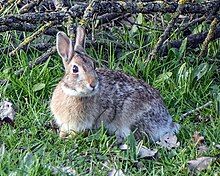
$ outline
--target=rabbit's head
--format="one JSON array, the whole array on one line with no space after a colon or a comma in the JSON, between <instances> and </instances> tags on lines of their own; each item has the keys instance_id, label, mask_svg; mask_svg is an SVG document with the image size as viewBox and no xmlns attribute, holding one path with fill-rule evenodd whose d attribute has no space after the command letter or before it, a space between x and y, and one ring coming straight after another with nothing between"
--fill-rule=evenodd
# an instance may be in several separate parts
<instances>
[{"instance_id":1,"label":"rabbit's head","mask_svg":"<svg viewBox=\"0 0 220 176\"><path fill-rule=\"evenodd\" d=\"M65 33L61 32L58 32L56 39L56 44L57 50L62 59L64 66L65 70L65 74L61 82L61 87L65 94L72 96L80 97L84 97L91 96L97 93L98 87L99 81L98 83L98 78L94 65L92 58L91 58L87 55L86 54L84 49L85 31L80 25L77 29L76 39L75 44L75 46L73 47L71 39L68 38Z\"/></svg>"}]
</instances>

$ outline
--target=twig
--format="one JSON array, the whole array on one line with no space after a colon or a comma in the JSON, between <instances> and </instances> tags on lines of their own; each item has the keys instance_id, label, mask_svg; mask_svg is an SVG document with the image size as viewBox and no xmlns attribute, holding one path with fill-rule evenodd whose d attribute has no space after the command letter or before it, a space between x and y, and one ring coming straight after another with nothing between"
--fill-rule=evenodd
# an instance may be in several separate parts
<instances>
[{"instance_id":1,"label":"twig","mask_svg":"<svg viewBox=\"0 0 220 176\"><path fill-rule=\"evenodd\" d=\"M212 101L210 101L205 104L201 106L196 108L197 109L191 110L181 115L183 116L180 117L180 121L184 120L186 117L187 116L195 112L207 107L211 105L212 103Z\"/></svg>"},{"instance_id":2,"label":"twig","mask_svg":"<svg viewBox=\"0 0 220 176\"><path fill-rule=\"evenodd\" d=\"M211 24L210 26L210 30L209 31L206 38L203 43L202 46L201 53L200 51L199 57L202 57L206 55L208 50L208 45L210 41L211 41L214 36L216 31L217 25L219 21L217 18L214 18L214 19Z\"/></svg>"},{"instance_id":3,"label":"twig","mask_svg":"<svg viewBox=\"0 0 220 176\"><path fill-rule=\"evenodd\" d=\"M74 24L74 18L69 15L68 19L66 23L66 25L68 36L71 37L69 38L73 40L75 36L75 32L76 28Z\"/></svg>"},{"instance_id":4,"label":"twig","mask_svg":"<svg viewBox=\"0 0 220 176\"><path fill-rule=\"evenodd\" d=\"M64 1L62 0L53 0L54 5L57 11L62 11L66 13L68 17L67 16L67 20L64 21L65 24L63 25L67 27L67 31L70 38L73 39L74 34L73 29L73 17L69 14L71 13L67 13L67 9L64 4Z\"/></svg>"},{"instance_id":5,"label":"twig","mask_svg":"<svg viewBox=\"0 0 220 176\"><path fill-rule=\"evenodd\" d=\"M34 66L42 64L47 61L50 57L50 56L56 52L56 48L55 46L47 50L47 52L43 54L39 57L33 62L30 62L28 65L28 66L31 70ZM19 76L20 75L24 72L24 68L23 68L19 69L19 70L15 72L15 75Z\"/></svg>"},{"instance_id":6,"label":"twig","mask_svg":"<svg viewBox=\"0 0 220 176\"><path fill-rule=\"evenodd\" d=\"M192 34L188 36L187 37L187 46L185 47L192 49L197 48L199 45L200 44L204 41L208 33L209 32L202 32L204 33ZM169 48L176 48L176 49L180 48L181 45L183 41L183 39L178 40L165 42L167 43L160 48L162 49L160 49L158 54L161 56L163 56L167 55ZM220 26L218 26L215 33L213 39L212 37L211 41L216 39L220 38Z\"/></svg>"},{"instance_id":7,"label":"twig","mask_svg":"<svg viewBox=\"0 0 220 176\"><path fill-rule=\"evenodd\" d=\"M47 61L47 60L50 56L56 52L56 46L51 47L53 48L48 49L46 53L43 54L35 60L36 61L32 64L31 65L30 67L32 68L37 65L39 65Z\"/></svg>"},{"instance_id":8,"label":"twig","mask_svg":"<svg viewBox=\"0 0 220 176\"><path fill-rule=\"evenodd\" d=\"M75 35L75 25L74 27L75 14L72 14L70 10L68 12L67 9L69 8L65 7L65 3L64 0L53 0L54 6L55 4L56 10L60 11L59 10L66 12L67 18L66 16L67 20L64 21L64 25L67 29L68 36L73 40ZM72 7L74 8L75 7L76 9L76 6Z\"/></svg>"},{"instance_id":9,"label":"twig","mask_svg":"<svg viewBox=\"0 0 220 176\"><path fill-rule=\"evenodd\" d=\"M0 26L0 32L3 32L15 30L19 31L32 32L36 30L38 25L27 23L16 22L12 23L9 23L5 25ZM51 28L47 29L44 33L44 34L49 35L55 36L58 31L56 28Z\"/></svg>"},{"instance_id":10,"label":"twig","mask_svg":"<svg viewBox=\"0 0 220 176\"><path fill-rule=\"evenodd\" d=\"M82 18L79 23L80 23L81 26L86 26L87 24L93 16L95 11L95 7L98 3L98 1L96 0L92 0L86 8Z\"/></svg>"},{"instance_id":11,"label":"twig","mask_svg":"<svg viewBox=\"0 0 220 176\"><path fill-rule=\"evenodd\" d=\"M117 19L122 16L122 17L126 17L126 13L124 16L124 14L112 13L108 13L97 17L97 21L95 27L96 27L102 24L111 22ZM130 17L130 14L129 15Z\"/></svg>"},{"instance_id":12,"label":"twig","mask_svg":"<svg viewBox=\"0 0 220 176\"><path fill-rule=\"evenodd\" d=\"M186 24L185 24L178 30L180 31L184 31L185 30L191 26L196 25L194 24L200 23L206 20L207 19L205 15L201 16L203 17L197 18L195 19Z\"/></svg>"},{"instance_id":13,"label":"twig","mask_svg":"<svg viewBox=\"0 0 220 176\"><path fill-rule=\"evenodd\" d=\"M154 27L144 26L141 24L139 24L135 22L130 21L128 18L123 19L132 25L135 25L141 28L148 30L162 31L163 31L165 30L161 29Z\"/></svg>"},{"instance_id":14,"label":"twig","mask_svg":"<svg viewBox=\"0 0 220 176\"><path fill-rule=\"evenodd\" d=\"M24 5L19 11L20 14L29 12L31 9L32 9L42 1L43 0L34 0L29 3Z\"/></svg>"},{"instance_id":15,"label":"twig","mask_svg":"<svg viewBox=\"0 0 220 176\"><path fill-rule=\"evenodd\" d=\"M157 54L164 42L169 36L172 29L176 21L181 13L180 9L180 7L181 9L183 4L179 4L176 14L174 14L173 18L171 20L168 24L162 35L160 37L157 43L154 48L148 56L148 60L154 59L155 58Z\"/></svg>"},{"instance_id":16,"label":"twig","mask_svg":"<svg viewBox=\"0 0 220 176\"><path fill-rule=\"evenodd\" d=\"M9 15L2 17L0 17L0 25L7 25L9 23L18 22L35 23L47 22L52 21L62 21L66 19L67 19L68 15L67 16L65 12L48 12L50 13L45 12L39 13L41 12L37 12L33 13L27 13L23 14ZM78 14L77 12L76 14Z\"/></svg>"},{"instance_id":17,"label":"twig","mask_svg":"<svg viewBox=\"0 0 220 176\"><path fill-rule=\"evenodd\" d=\"M49 42L45 43L43 43L31 44L23 47L22 49L26 52L27 52L31 49L33 49L41 51L41 52L46 51L54 45L53 43ZM0 47L1 54L7 54L12 51L13 51L14 48L9 46L8 47L6 46L1 48Z\"/></svg>"},{"instance_id":18,"label":"twig","mask_svg":"<svg viewBox=\"0 0 220 176\"><path fill-rule=\"evenodd\" d=\"M0 14L2 14L6 9L8 7L16 1L17 0L10 0L5 4L4 4L2 8L0 10Z\"/></svg>"},{"instance_id":19,"label":"twig","mask_svg":"<svg viewBox=\"0 0 220 176\"><path fill-rule=\"evenodd\" d=\"M45 31L54 24L52 23L54 22L50 22L42 26L35 32L30 36L26 38L23 42L19 44L17 48L16 48L8 54L11 56L15 55L15 53L28 44L38 37L40 34L44 33L44 31Z\"/></svg>"},{"instance_id":20,"label":"twig","mask_svg":"<svg viewBox=\"0 0 220 176\"><path fill-rule=\"evenodd\" d=\"M35 45L30 45L29 48L33 48L42 52L42 51L46 51L50 49L48 48L51 48L54 44L50 42L46 43L39 43Z\"/></svg>"}]
</instances>

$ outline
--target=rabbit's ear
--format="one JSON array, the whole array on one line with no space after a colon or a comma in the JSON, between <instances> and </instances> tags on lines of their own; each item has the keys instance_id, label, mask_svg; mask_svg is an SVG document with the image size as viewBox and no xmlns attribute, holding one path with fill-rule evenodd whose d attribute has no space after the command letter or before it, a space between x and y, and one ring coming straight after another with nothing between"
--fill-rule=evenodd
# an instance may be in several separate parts
<instances>
[{"instance_id":1,"label":"rabbit's ear","mask_svg":"<svg viewBox=\"0 0 220 176\"><path fill-rule=\"evenodd\" d=\"M68 62L69 64L69 62L73 56L74 53L73 48L72 41L67 36L64 32L58 32L56 38L56 45L58 53L62 58L64 65L65 67Z\"/></svg>"},{"instance_id":2,"label":"rabbit's ear","mask_svg":"<svg viewBox=\"0 0 220 176\"><path fill-rule=\"evenodd\" d=\"M76 35L76 39L74 49L74 51L78 52L83 53L85 52L84 48L85 42L85 30L82 26L78 26L77 29Z\"/></svg>"}]
</instances>

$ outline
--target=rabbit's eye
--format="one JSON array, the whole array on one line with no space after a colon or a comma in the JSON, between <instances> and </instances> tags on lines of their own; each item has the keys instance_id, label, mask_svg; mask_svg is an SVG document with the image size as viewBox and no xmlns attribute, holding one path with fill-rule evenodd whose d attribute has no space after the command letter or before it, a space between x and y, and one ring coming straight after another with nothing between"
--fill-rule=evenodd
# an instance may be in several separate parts
<instances>
[{"instance_id":1,"label":"rabbit's eye","mask_svg":"<svg viewBox=\"0 0 220 176\"><path fill-rule=\"evenodd\" d=\"M72 71L74 72L72 73L77 73L79 71L77 66L75 65L73 65Z\"/></svg>"}]
</instances>

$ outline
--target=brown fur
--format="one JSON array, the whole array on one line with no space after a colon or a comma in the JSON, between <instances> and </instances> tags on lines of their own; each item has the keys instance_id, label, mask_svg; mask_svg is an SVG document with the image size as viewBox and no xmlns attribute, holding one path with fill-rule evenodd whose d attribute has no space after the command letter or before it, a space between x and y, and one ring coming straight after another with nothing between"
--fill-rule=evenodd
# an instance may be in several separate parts
<instances>
[{"instance_id":1,"label":"brown fur","mask_svg":"<svg viewBox=\"0 0 220 176\"><path fill-rule=\"evenodd\" d=\"M147 134L152 140L159 140L165 133L174 133L178 131L179 125L173 122L171 117L168 112L158 91L142 81L118 71L113 71L106 69L99 69L95 70L93 62L90 57L86 55L82 45L85 36L83 30L78 28L77 38L81 41L76 41L76 45L80 45L74 47L78 51L72 51L72 47L64 45L62 43L67 43L71 44L71 42L63 33L58 34L57 43L58 52L63 59L65 70L65 74L63 78L59 83L53 93L51 104L51 110L60 128L60 136L63 137L72 131L82 131L99 127L102 122L110 133L115 133L119 142L129 135L131 131L136 130L136 136L140 138ZM72 69L75 64L79 69L79 73L73 73ZM77 48L81 48L80 54Z\"/></svg>"}]
</instances>

